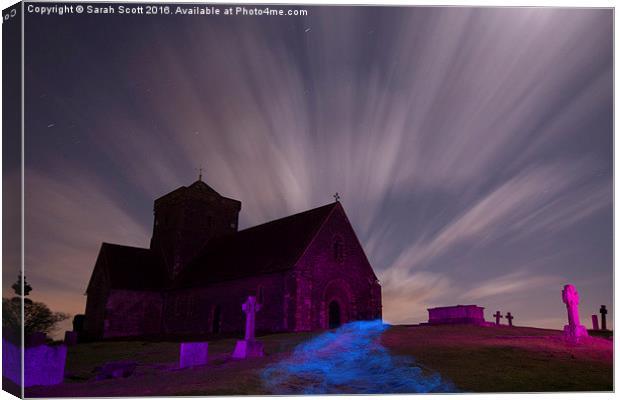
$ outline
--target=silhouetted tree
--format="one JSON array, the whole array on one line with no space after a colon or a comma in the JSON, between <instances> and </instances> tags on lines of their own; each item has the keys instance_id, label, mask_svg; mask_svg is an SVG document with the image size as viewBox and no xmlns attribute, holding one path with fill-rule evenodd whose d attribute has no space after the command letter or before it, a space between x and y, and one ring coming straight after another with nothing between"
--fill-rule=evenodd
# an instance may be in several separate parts
<instances>
[{"instance_id":1,"label":"silhouetted tree","mask_svg":"<svg viewBox=\"0 0 620 400\"><path fill-rule=\"evenodd\" d=\"M29 295L32 290L32 288L27 282L24 276L23 278L21 272L18 276L18 280L12 285L12 288L17 296L24 296L24 298ZM22 294L22 280L23 282L24 294Z\"/></svg>"},{"instance_id":2,"label":"silhouetted tree","mask_svg":"<svg viewBox=\"0 0 620 400\"><path fill-rule=\"evenodd\" d=\"M44 303L36 302L26 298L33 289L20 274L17 281L12 287L15 292L16 296L10 298L3 298L2 305L2 317L3 327L12 331L18 335L21 328L22 322L21 305L23 300L24 308L24 334L28 335L35 332L42 332L47 334L55 328L56 324L70 317L64 313L51 311ZM24 291L22 296L22 280Z\"/></svg>"}]
</instances>

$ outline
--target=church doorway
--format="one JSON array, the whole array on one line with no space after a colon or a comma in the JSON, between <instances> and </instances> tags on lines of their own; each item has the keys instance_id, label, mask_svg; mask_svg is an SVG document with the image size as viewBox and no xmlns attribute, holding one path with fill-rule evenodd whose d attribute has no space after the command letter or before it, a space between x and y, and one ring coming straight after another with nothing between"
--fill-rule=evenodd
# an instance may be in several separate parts
<instances>
[{"instance_id":1,"label":"church doorway","mask_svg":"<svg viewBox=\"0 0 620 400\"><path fill-rule=\"evenodd\" d=\"M339 327L341 324L341 312L340 305L336 300L332 300L329 304L329 329L333 329Z\"/></svg>"},{"instance_id":2,"label":"church doorway","mask_svg":"<svg viewBox=\"0 0 620 400\"><path fill-rule=\"evenodd\" d=\"M220 322L221 310L219 305L216 305L213 312L212 325L212 333L220 333Z\"/></svg>"}]
</instances>

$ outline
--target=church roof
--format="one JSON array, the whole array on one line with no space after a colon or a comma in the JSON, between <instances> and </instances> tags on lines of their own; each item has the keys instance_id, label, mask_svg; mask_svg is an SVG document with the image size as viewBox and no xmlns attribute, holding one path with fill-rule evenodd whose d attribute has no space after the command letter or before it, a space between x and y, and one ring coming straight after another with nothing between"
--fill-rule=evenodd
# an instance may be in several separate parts
<instances>
[{"instance_id":1,"label":"church roof","mask_svg":"<svg viewBox=\"0 0 620 400\"><path fill-rule=\"evenodd\" d=\"M179 279L178 286L193 286L243 277L260 275L290 269L301 256L332 211L337 207L341 207L339 202L330 204L256 226L225 236L211 240L195 260L188 267L186 271Z\"/></svg>"},{"instance_id":2,"label":"church roof","mask_svg":"<svg viewBox=\"0 0 620 400\"><path fill-rule=\"evenodd\" d=\"M149 249L107 243L103 243L98 256L97 264L101 263L107 277L111 289L140 290L159 290L164 287L166 278L165 271L158 258L154 256L153 252ZM93 283L92 278L89 284L89 289Z\"/></svg>"},{"instance_id":3,"label":"church roof","mask_svg":"<svg viewBox=\"0 0 620 400\"><path fill-rule=\"evenodd\" d=\"M200 179L188 186L182 186L156 199L154 203L157 204L169 201L173 201L176 199L189 196L202 196L209 195L235 202L239 204L239 209L241 206L241 201L223 196L218 192Z\"/></svg>"}]
</instances>

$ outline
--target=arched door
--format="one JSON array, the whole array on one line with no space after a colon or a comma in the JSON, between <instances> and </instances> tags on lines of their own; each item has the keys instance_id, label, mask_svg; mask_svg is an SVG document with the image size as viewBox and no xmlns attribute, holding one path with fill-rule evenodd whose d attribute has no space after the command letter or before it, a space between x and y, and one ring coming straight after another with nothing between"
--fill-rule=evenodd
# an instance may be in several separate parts
<instances>
[{"instance_id":1,"label":"arched door","mask_svg":"<svg viewBox=\"0 0 620 400\"><path fill-rule=\"evenodd\" d=\"M341 315L341 309L340 305L336 300L332 300L329 304L328 310L329 314L329 329L333 329L338 327L342 324Z\"/></svg>"}]
</instances>

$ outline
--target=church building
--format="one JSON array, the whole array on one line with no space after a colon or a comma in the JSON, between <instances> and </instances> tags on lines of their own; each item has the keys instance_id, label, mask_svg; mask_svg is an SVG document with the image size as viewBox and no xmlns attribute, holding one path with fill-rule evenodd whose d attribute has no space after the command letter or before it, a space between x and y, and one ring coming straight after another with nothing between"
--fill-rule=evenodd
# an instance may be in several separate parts
<instances>
[{"instance_id":1,"label":"church building","mask_svg":"<svg viewBox=\"0 0 620 400\"><path fill-rule=\"evenodd\" d=\"M245 318L240 305L253 294L262 306L256 318L257 332L292 332L328 329L349 321L381 318L381 286L339 201L243 230L238 230L238 218L242 202L221 195L200 179L189 186L183 186L155 200L153 233L149 248L140 248L106 243L102 244L86 291L87 299L83 334L92 339L120 337L242 332Z\"/></svg>"}]
</instances>

